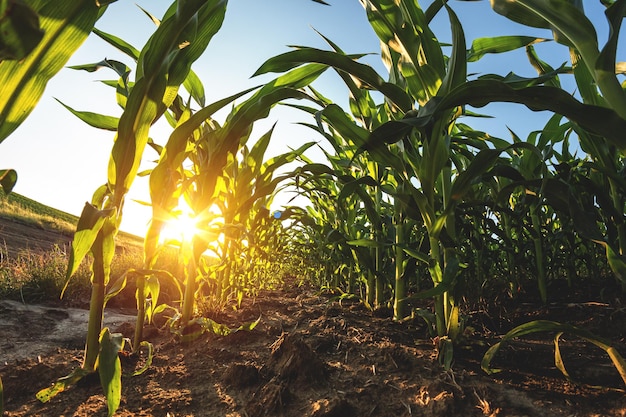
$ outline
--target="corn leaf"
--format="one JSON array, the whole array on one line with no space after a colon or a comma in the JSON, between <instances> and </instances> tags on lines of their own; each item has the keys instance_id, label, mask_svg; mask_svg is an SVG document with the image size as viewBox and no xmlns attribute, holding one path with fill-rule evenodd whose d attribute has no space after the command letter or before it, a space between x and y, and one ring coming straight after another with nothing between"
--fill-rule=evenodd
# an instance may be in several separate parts
<instances>
[{"instance_id":1,"label":"corn leaf","mask_svg":"<svg viewBox=\"0 0 626 417\"><path fill-rule=\"evenodd\" d=\"M66 289L70 279L76 271L84 258L90 250L104 224L106 218L111 216L114 211L111 209L99 210L92 204L86 203L79 219L73 241L70 256L66 278L66 283L63 292Z\"/></svg>"},{"instance_id":2,"label":"corn leaf","mask_svg":"<svg viewBox=\"0 0 626 417\"><path fill-rule=\"evenodd\" d=\"M14 187L17 181L17 172L12 169L0 169L0 184L5 194L9 194Z\"/></svg>"},{"instance_id":3,"label":"corn leaf","mask_svg":"<svg viewBox=\"0 0 626 417\"><path fill-rule=\"evenodd\" d=\"M130 375L132 376L137 376L142 374L151 366L154 356L154 348L153 344L147 341L143 341L140 343L140 347L146 347L147 349L147 355L145 364L139 369L135 371Z\"/></svg>"},{"instance_id":4,"label":"corn leaf","mask_svg":"<svg viewBox=\"0 0 626 417\"><path fill-rule=\"evenodd\" d=\"M34 49L22 61L0 61L0 96L2 100L0 104L0 143L19 126L31 112L42 95L47 83L63 66L74 52L84 42L104 8L100 9L93 0L60 0L55 2L36 1L31 4L40 17L41 29L45 32L42 39Z\"/></svg>"},{"instance_id":5,"label":"corn leaf","mask_svg":"<svg viewBox=\"0 0 626 417\"><path fill-rule=\"evenodd\" d=\"M1 0L0 5L0 61L5 60L20 60L27 56L39 43L43 37L44 33L40 27L38 14L24 1L20 0Z\"/></svg>"},{"instance_id":6,"label":"corn leaf","mask_svg":"<svg viewBox=\"0 0 626 417\"><path fill-rule=\"evenodd\" d=\"M445 6L448 13L452 32L452 52L448 61L448 66L446 74L442 81L437 95L444 95L459 85L465 82L467 78L467 69L466 42L464 33L461 24L453 10L446 4Z\"/></svg>"},{"instance_id":7,"label":"corn leaf","mask_svg":"<svg viewBox=\"0 0 626 417\"><path fill-rule=\"evenodd\" d=\"M549 39L526 36L516 36L507 35L503 36L499 36L482 38L478 38L472 41L471 49L467 52L467 62L475 62L479 60L487 54L494 54L507 52L539 43L549 41Z\"/></svg>"},{"instance_id":8,"label":"corn leaf","mask_svg":"<svg viewBox=\"0 0 626 417\"><path fill-rule=\"evenodd\" d=\"M104 328L101 333L100 338L100 351L98 369L101 384L107 401L108 415L110 417L114 415L121 401L121 390L122 386L121 379L122 374L121 369L121 362L119 358L119 353L122 349L124 344L124 339L121 333L111 334L108 328Z\"/></svg>"},{"instance_id":9,"label":"corn leaf","mask_svg":"<svg viewBox=\"0 0 626 417\"><path fill-rule=\"evenodd\" d=\"M418 118L412 121L403 121L408 124L423 125L428 123L428 118L440 111L462 105L468 104L475 107L481 107L492 102L510 102L523 104L533 111L548 110L566 117L584 129L603 137L610 141L621 149L626 149L626 138L618 132L626 131L626 120L622 118L612 109L581 103L566 92L558 88L546 86L538 86L515 89L503 82L494 80L477 80L467 82L454 90L440 101L434 100L431 108L424 112L426 120Z\"/></svg>"},{"instance_id":10,"label":"corn leaf","mask_svg":"<svg viewBox=\"0 0 626 417\"><path fill-rule=\"evenodd\" d=\"M555 337L554 339L555 351L555 365L567 379L570 379L570 376L565 367L565 365L560 351L559 340L560 338L563 334L563 332L558 332Z\"/></svg>"},{"instance_id":11,"label":"corn leaf","mask_svg":"<svg viewBox=\"0 0 626 417\"><path fill-rule=\"evenodd\" d=\"M94 27L93 33L111 45L135 60L139 59L140 51L136 49L136 48L120 38L111 34L104 32Z\"/></svg>"},{"instance_id":12,"label":"corn leaf","mask_svg":"<svg viewBox=\"0 0 626 417\"><path fill-rule=\"evenodd\" d=\"M526 323L516 327L504 335L501 341L493 345L485 354L481 362L481 367L486 373L491 374L502 371L499 369L491 368L490 364L502 344L518 337L521 337L529 334L541 332L551 332L568 333L574 335L590 342L606 351L615 365L626 384L626 366L624 366L624 360L618 352L608 342L586 330L567 324L544 320L539 320Z\"/></svg>"},{"instance_id":13,"label":"corn leaf","mask_svg":"<svg viewBox=\"0 0 626 417\"><path fill-rule=\"evenodd\" d=\"M364 4L370 24L383 44L388 48L391 53L398 56L394 59L397 68L406 81L410 93L419 103L423 104L438 93L445 71L444 58L441 47L434 34L430 29L425 15L417 2L404 0L397 1L391 0L368 0ZM411 107L399 107L406 112Z\"/></svg>"},{"instance_id":14,"label":"corn leaf","mask_svg":"<svg viewBox=\"0 0 626 417\"><path fill-rule=\"evenodd\" d=\"M597 34L593 25L582 10L582 0L516 0L512 1L504 0L492 0L492 6L496 12L520 23L529 25L531 21L543 20L544 26L553 29L555 40L576 49L610 106L622 117L626 119L626 97L615 75L615 53L619 28L625 11L624 1L620 0L607 9L607 15L611 28L611 34L606 46L601 53L598 48ZM511 14L512 9L517 13Z\"/></svg>"},{"instance_id":15,"label":"corn leaf","mask_svg":"<svg viewBox=\"0 0 626 417\"><path fill-rule=\"evenodd\" d=\"M403 111L407 111L411 109L412 105L412 100L407 96L405 92L396 85L386 82L369 66L355 61L354 58L359 56L340 54L332 51L328 51L312 48L303 48L275 56L263 63L253 76L264 74L270 72L284 72L304 64L313 63L318 63L333 67L334 69L344 71L350 74L364 83L368 86L380 92L387 97Z\"/></svg>"},{"instance_id":16,"label":"corn leaf","mask_svg":"<svg viewBox=\"0 0 626 417\"><path fill-rule=\"evenodd\" d=\"M45 403L49 401L54 397L65 390L68 387L76 383L86 376L90 374L90 372L82 368L76 368L71 374L64 377L58 379L51 387L45 388L37 392L36 397L40 402Z\"/></svg>"},{"instance_id":17,"label":"corn leaf","mask_svg":"<svg viewBox=\"0 0 626 417\"><path fill-rule=\"evenodd\" d=\"M74 109L57 99L58 102L64 107L81 120L91 126L97 128L112 131L116 131L119 123L119 118L86 111L79 111Z\"/></svg>"}]
</instances>

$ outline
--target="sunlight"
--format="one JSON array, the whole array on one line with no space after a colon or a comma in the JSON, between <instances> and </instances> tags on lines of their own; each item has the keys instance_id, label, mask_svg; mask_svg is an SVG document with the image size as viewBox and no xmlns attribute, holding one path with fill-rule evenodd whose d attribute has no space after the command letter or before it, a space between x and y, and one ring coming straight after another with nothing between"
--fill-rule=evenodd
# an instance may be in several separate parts
<instances>
[{"instance_id":1,"label":"sunlight","mask_svg":"<svg viewBox=\"0 0 626 417\"><path fill-rule=\"evenodd\" d=\"M159 239L160 243L167 245L169 244L178 245L185 242L191 242L196 236L205 242L207 246L205 254L211 257L219 257L225 238L223 228L223 217L219 208L217 205L212 205L209 209L197 214L190 208L183 197L181 197L178 206L168 214L168 218L161 231Z\"/></svg>"},{"instance_id":2,"label":"sunlight","mask_svg":"<svg viewBox=\"0 0 626 417\"><path fill-rule=\"evenodd\" d=\"M172 217L165 223L165 225L161 231L160 238L162 242L169 242L173 241L182 242L186 241L188 242L192 240L194 236L203 232L198 227L198 223L199 219L194 215L193 211L185 201L183 197L179 201L178 207L171 213Z\"/></svg>"}]
</instances>

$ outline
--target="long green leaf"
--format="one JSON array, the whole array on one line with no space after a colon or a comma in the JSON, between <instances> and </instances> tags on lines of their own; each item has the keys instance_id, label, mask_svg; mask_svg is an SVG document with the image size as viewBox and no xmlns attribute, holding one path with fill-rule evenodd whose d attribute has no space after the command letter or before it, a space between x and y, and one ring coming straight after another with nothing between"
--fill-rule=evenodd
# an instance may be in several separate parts
<instances>
[{"instance_id":1,"label":"long green leaf","mask_svg":"<svg viewBox=\"0 0 626 417\"><path fill-rule=\"evenodd\" d=\"M504 335L501 341L493 345L485 354L481 362L481 367L486 373L491 374L496 373L501 371L501 369L495 369L490 366L491 362L503 343L507 342L515 338L538 332L548 332L569 333L588 341L599 347L607 352L623 379L626 385L626 364L622 356L611 346L609 342L602 339L588 331L569 324L565 324L546 320L539 320L526 323L516 327Z\"/></svg>"},{"instance_id":2,"label":"long green leaf","mask_svg":"<svg viewBox=\"0 0 626 417\"><path fill-rule=\"evenodd\" d=\"M467 82L454 90L440 101L434 100L429 105L430 109L425 109L423 118L410 119L394 122L416 125L427 125L433 115L440 111L468 104L475 107L480 107L493 102L510 102L523 104L533 111L548 110L566 117L584 129L603 137L610 141L621 149L626 149L626 137L619 132L626 131L626 120L622 118L612 109L596 106L581 103L566 92L558 88L546 86L540 86L515 89L503 82L494 80L476 80Z\"/></svg>"},{"instance_id":3,"label":"long green leaf","mask_svg":"<svg viewBox=\"0 0 626 417\"><path fill-rule=\"evenodd\" d=\"M65 291L70 279L76 271L84 258L91 249L95 241L98 234L102 228L107 217L111 216L114 211L111 209L99 210L92 204L86 203L79 219L73 241L70 256L66 278L67 281L63 291Z\"/></svg>"},{"instance_id":4,"label":"long green leaf","mask_svg":"<svg viewBox=\"0 0 626 417\"><path fill-rule=\"evenodd\" d=\"M98 369L101 384L107 401L108 415L110 417L114 415L118 408L121 400L121 390L122 386L121 379L122 374L121 369L121 362L119 357L119 353L122 349L124 344L124 339L121 333L111 334L108 328L104 328L100 336L100 351Z\"/></svg>"},{"instance_id":5,"label":"long green leaf","mask_svg":"<svg viewBox=\"0 0 626 417\"><path fill-rule=\"evenodd\" d=\"M252 76L255 76L270 72L282 72L290 70L298 66L309 63L320 63L348 73L360 80L367 85L383 94L404 111L409 111L412 107L412 101L399 87L391 83L386 82L369 66L356 62L352 56L340 54L332 51L328 51L312 48L303 48L275 56L266 61Z\"/></svg>"},{"instance_id":6,"label":"long green leaf","mask_svg":"<svg viewBox=\"0 0 626 417\"><path fill-rule=\"evenodd\" d=\"M471 48L468 52L467 61L470 62L475 62L481 59L484 55L502 53L529 46L538 43L548 41L548 39L528 36L521 36L506 35L502 36L480 38L473 40Z\"/></svg>"},{"instance_id":7,"label":"long green leaf","mask_svg":"<svg viewBox=\"0 0 626 417\"><path fill-rule=\"evenodd\" d=\"M57 99L58 102L64 107L81 120L91 126L97 128L112 131L116 131L119 123L119 118L86 111L79 111L74 109Z\"/></svg>"},{"instance_id":8,"label":"long green leaf","mask_svg":"<svg viewBox=\"0 0 626 417\"><path fill-rule=\"evenodd\" d=\"M597 36L594 26L582 11L582 0L491 0L492 7L497 12L519 23L535 26L538 21L543 21L540 27L548 27L552 29L556 40L576 49L603 94L612 107L621 117L626 118L626 97L615 75L614 66L610 61L614 56L617 41L615 29L619 30L620 21L624 13L624 5L622 0L613 4L607 11L607 17L610 22L612 30L611 36L602 54L599 50Z\"/></svg>"},{"instance_id":9,"label":"long green leaf","mask_svg":"<svg viewBox=\"0 0 626 417\"><path fill-rule=\"evenodd\" d=\"M36 397L40 402L45 403L49 401L54 397L65 390L65 389L81 380L84 377L90 374L90 372L86 370L82 368L77 368L68 375L64 377L58 379L51 387L45 388L37 392Z\"/></svg>"},{"instance_id":10,"label":"long green leaf","mask_svg":"<svg viewBox=\"0 0 626 417\"><path fill-rule=\"evenodd\" d=\"M0 143L21 124L34 108L43 93L47 83L63 66L88 36L102 11L94 0L61 0L57 1L37 1L34 8L40 17L41 28L45 33L41 41L23 61L6 61L0 62L0 115Z\"/></svg>"}]
</instances>

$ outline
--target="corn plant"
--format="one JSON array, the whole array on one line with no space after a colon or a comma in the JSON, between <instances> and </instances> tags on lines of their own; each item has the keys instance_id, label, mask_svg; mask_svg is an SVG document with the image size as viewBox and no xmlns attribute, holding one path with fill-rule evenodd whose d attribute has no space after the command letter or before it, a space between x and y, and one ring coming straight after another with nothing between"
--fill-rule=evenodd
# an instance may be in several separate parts
<instances>
[{"instance_id":1,"label":"corn plant","mask_svg":"<svg viewBox=\"0 0 626 417\"><path fill-rule=\"evenodd\" d=\"M298 150L284 154L263 163L262 159L271 137L271 131L262 137L248 152L245 146L255 121L267 116L274 105L282 100L309 98L299 88L321 73L315 65L287 74L257 90L252 96L234 108L223 126L211 118L214 112L251 90L246 91L208 106L193 114L186 109L167 143L162 149L160 161L150 174L150 181L153 218L147 233L145 247L148 266L155 262L161 230L168 218L168 214L177 206L180 197L184 196L192 211L198 228L205 231L208 236L197 235L188 248L190 262L185 274L185 289L179 324L183 328L189 324L195 312L195 295L200 277L196 268L202 255L220 234L226 236L220 252L224 262L219 271L217 298L222 298L226 289L224 284L230 281L231 261L238 259L234 252L241 236L238 231L249 225L252 210L259 201L269 202L268 197L273 193L283 177L272 178L275 172L311 145L305 145ZM211 223L211 210L215 205L223 218L221 227ZM243 164L237 160L239 151L243 151ZM187 160L192 164L189 168L183 164ZM140 298L139 307L144 304Z\"/></svg>"},{"instance_id":2,"label":"corn plant","mask_svg":"<svg viewBox=\"0 0 626 417\"><path fill-rule=\"evenodd\" d=\"M91 204L86 204L78 223L68 270L68 279L72 276L86 254L91 251L94 260L92 266L92 290L88 328L84 360L80 368L48 389L38 393L39 400L46 401L86 374L99 369L108 404L109 415L113 414L119 405L121 390L118 353L110 360L99 359L102 344L111 347L111 351L119 347L118 337L110 334L107 329L102 330L103 312L106 300L106 289L109 279L111 261L114 254L114 242L121 220L125 196L137 173L144 148L148 142L149 126L172 105L181 84L187 79L191 64L199 57L221 25L227 2L218 0L209 2L199 1L174 2L167 11L160 25L142 50L138 58L135 82L129 92L123 113L118 122L116 136L111 155L107 183L96 191ZM110 364L108 369L102 364Z\"/></svg>"}]
</instances>

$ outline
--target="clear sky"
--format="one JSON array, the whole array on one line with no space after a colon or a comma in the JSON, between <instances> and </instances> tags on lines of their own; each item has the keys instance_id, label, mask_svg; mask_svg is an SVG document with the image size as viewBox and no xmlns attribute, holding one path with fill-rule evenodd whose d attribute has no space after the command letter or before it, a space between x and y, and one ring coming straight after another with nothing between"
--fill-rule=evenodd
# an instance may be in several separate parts
<instances>
[{"instance_id":1,"label":"clear sky","mask_svg":"<svg viewBox=\"0 0 626 417\"><path fill-rule=\"evenodd\" d=\"M96 188L106 182L107 166L114 134L89 127L64 109L55 98L76 109L119 116L121 110L115 102L114 90L97 81L115 78L112 71L100 70L94 74L65 68L52 80L37 107L27 120L0 145L0 168L12 168L18 170L18 181L14 191L53 207L78 215ZM384 75L384 68L380 62L378 41L358 0L327 0L329 7L306 0L230 0L223 27L209 45L205 53L193 67L206 87L207 104L268 80L273 76L249 78L267 58L289 50L287 45L327 47L313 28L324 34L349 53L375 52L364 60ZM161 0L119 0L111 5L96 27L124 39L140 49L156 27L134 3L160 18L171 1ZM531 34L550 38L549 31L532 30L513 23L493 12L488 1L470 2L450 1L451 5L461 19L469 47L473 39L486 36ZM493 105L479 111L499 116L495 121L467 120L471 126L507 138L506 125L523 137L531 130L539 130L549 115L536 114L514 105ZM270 155L274 155L312 140L321 140L312 130L294 126L295 121L310 121L305 115L278 108L255 132L263 132L278 120ZM523 76L535 76L522 51L501 56L486 57L476 64L470 64L469 72L505 74L512 70ZM138 178L131 191L125 209L122 229L142 235L148 222L150 211L130 199L148 200L146 179ZM92 34L67 65L94 63L106 58L120 60L133 67L131 60ZM329 72L314 85L324 94L346 108L347 92L335 73ZM547 43L537 47L543 59L556 66L568 60L568 53L565 47ZM608 32L599 2L589 2L591 12L602 44ZM450 31L446 13L442 11L433 24L433 30L442 43L450 40ZM164 144L170 131L157 125L150 134L157 143ZM151 167L156 155L147 148L145 168ZM432 1L420 1L424 10Z\"/></svg>"}]
</instances>

